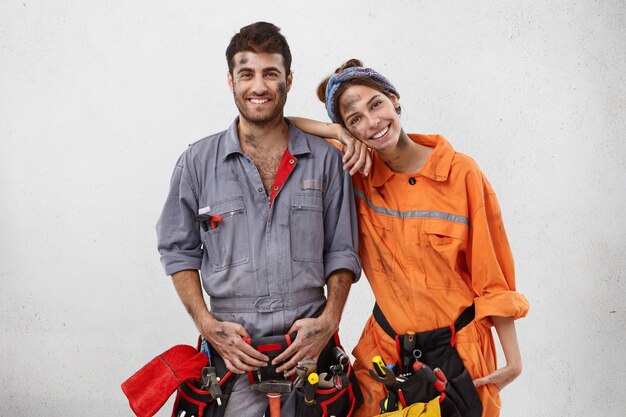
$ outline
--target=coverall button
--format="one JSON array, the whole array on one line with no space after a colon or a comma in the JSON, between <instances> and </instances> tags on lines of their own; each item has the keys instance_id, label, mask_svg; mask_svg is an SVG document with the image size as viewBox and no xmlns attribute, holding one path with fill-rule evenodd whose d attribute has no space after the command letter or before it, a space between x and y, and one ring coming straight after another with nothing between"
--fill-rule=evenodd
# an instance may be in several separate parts
<instances>
[{"instance_id":1,"label":"coverall button","mask_svg":"<svg viewBox=\"0 0 626 417\"><path fill-rule=\"evenodd\" d=\"M263 192L263 188L261 186L258 190L259 192Z\"/></svg>"},{"instance_id":2,"label":"coverall button","mask_svg":"<svg viewBox=\"0 0 626 417\"><path fill-rule=\"evenodd\" d=\"M414 177L410 177L408 181L410 185L414 185L416 183L416 179Z\"/></svg>"}]
</instances>

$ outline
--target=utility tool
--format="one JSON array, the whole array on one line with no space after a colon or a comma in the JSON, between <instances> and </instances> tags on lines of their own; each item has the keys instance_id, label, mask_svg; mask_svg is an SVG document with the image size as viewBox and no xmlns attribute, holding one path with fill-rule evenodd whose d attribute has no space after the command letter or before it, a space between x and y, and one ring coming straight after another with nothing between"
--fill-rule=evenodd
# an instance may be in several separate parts
<instances>
[{"instance_id":1,"label":"utility tool","mask_svg":"<svg viewBox=\"0 0 626 417\"><path fill-rule=\"evenodd\" d=\"M292 391L293 385L291 381L287 380L279 381L281 380L272 380L270 381L261 381L251 385L251 389L264 393L265 393L268 398L270 413L270 417L280 417L280 398L282 393L288 393Z\"/></svg>"},{"instance_id":2,"label":"utility tool","mask_svg":"<svg viewBox=\"0 0 626 417\"><path fill-rule=\"evenodd\" d=\"M403 373L409 370L412 364L414 357L414 353L416 349L416 339L415 332L409 330L404 337L403 344L402 369Z\"/></svg>"},{"instance_id":3,"label":"utility tool","mask_svg":"<svg viewBox=\"0 0 626 417\"><path fill-rule=\"evenodd\" d=\"M336 346L331 349L331 356L334 362L335 363L342 366L343 370L349 364L350 360L349 356L340 348Z\"/></svg>"},{"instance_id":4,"label":"utility tool","mask_svg":"<svg viewBox=\"0 0 626 417\"><path fill-rule=\"evenodd\" d=\"M217 405L221 407L222 403L221 398L224 397L217 379L216 371L215 367L203 367L201 375L201 380L200 389L206 391L210 391L211 397L216 400Z\"/></svg>"},{"instance_id":5,"label":"utility tool","mask_svg":"<svg viewBox=\"0 0 626 417\"><path fill-rule=\"evenodd\" d=\"M377 355L372 358L372 363L374 367L374 369L376 373L379 377L385 377L388 373L389 370L386 365L381 356Z\"/></svg>"},{"instance_id":6,"label":"utility tool","mask_svg":"<svg viewBox=\"0 0 626 417\"><path fill-rule=\"evenodd\" d=\"M317 388L319 381L319 377L317 373L313 372L308 375L304 388L304 398L305 404L310 405L314 404L315 400L315 392Z\"/></svg>"},{"instance_id":7,"label":"utility tool","mask_svg":"<svg viewBox=\"0 0 626 417\"><path fill-rule=\"evenodd\" d=\"M210 346L207 340L202 336L201 339L200 348L200 352L205 353L208 359L208 366L212 366L211 357Z\"/></svg>"},{"instance_id":8,"label":"utility tool","mask_svg":"<svg viewBox=\"0 0 626 417\"><path fill-rule=\"evenodd\" d=\"M318 375L319 379L318 383L318 387L324 389L329 389L334 387L334 378L333 376L330 372L328 373L325 372Z\"/></svg>"},{"instance_id":9,"label":"utility tool","mask_svg":"<svg viewBox=\"0 0 626 417\"><path fill-rule=\"evenodd\" d=\"M435 374L439 381L441 381L443 386L443 390L444 392L447 387L447 378L443 372L439 367L435 368L433 371L434 375ZM437 389L441 392L443 391L441 390Z\"/></svg>"},{"instance_id":10,"label":"utility tool","mask_svg":"<svg viewBox=\"0 0 626 417\"><path fill-rule=\"evenodd\" d=\"M221 222L223 221L223 217L221 215L215 214L211 214L209 218L210 222L209 223L212 230L216 229Z\"/></svg>"},{"instance_id":11,"label":"utility tool","mask_svg":"<svg viewBox=\"0 0 626 417\"><path fill-rule=\"evenodd\" d=\"M377 381L382 383L386 386L389 391L394 390L397 384L407 380L404 378L396 377L393 371L386 366L384 362L380 356L375 356L372 360L372 362L375 370L369 369L369 373L371 377Z\"/></svg>"},{"instance_id":12,"label":"utility tool","mask_svg":"<svg viewBox=\"0 0 626 417\"><path fill-rule=\"evenodd\" d=\"M396 393L392 391L389 391L386 397L379 401L380 413L382 414L402 409L402 405L398 401Z\"/></svg>"},{"instance_id":13,"label":"utility tool","mask_svg":"<svg viewBox=\"0 0 626 417\"><path fill-rule=\"evenodd\" d=\"M300 361L299 361L295 368L296 378L293 383L294 387L297 388L301 387L305 382L307 378L311 373L316 371L317 362L310 358L306 358Z\"/></svg>"},{"instance_id":14,"label":"utility tool","mask_svg":"<svg viewBox=\"0 0 626 417\"><path fill-rule=\"evenodd\" d=\"M340 390L349 383L349 379L347 375L344 371L344 365L338 363L329 367L329 372L319 374L320 379L319 386L321 388L330 388L334 387L338 390Z\"/></svg>"},{"instance_id":15,"label":"utility tool","mask_svg":"<svg viewBox=\"0 0 626 417\"><path fill-rule=\"evenodd\" d=\"M326 389L333 388L340 390L349 384L349 379L346 373L342 372L331 372L326 373L326 372L319 374L319 378L318 387Z\"/></svg>"},{"instance_id":16,"label":"utility tool","mask_svg":"<svg viewBox=\"0 0 626 417\"><path fill-rule=\"evenodd\" d=\"M439 392L444 392L445 390L446 384L437 377L431 368L427 365L417 360L413 365L414 374L427 382L428 382L434 385L435 389Z\"/></svg>"},{"instance_id":17,"label":"utility tool","mask_svg":"<svg viewBox=\"0 0 626 417\"><path fill-rule=\"evenodd\" d=\"M350 382L349 379L348 374L342 372L338 374L333 378L334 382L334 385L337 390L340 390L348 386Z\"/></svg>"}]
</instances>

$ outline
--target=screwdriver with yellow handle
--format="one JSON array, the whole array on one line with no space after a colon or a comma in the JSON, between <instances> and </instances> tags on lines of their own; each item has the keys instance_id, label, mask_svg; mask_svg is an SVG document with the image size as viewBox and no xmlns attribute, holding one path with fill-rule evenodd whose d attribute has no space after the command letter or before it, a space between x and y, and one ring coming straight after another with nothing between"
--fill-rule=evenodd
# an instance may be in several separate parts
<instances>
[{"instance_id":1,"label":"screwdriver with yellow handle","mask_svg":"<svg viewBox=\"0 0 626 417\"><path fill-rule=\"evenodd\" d=\"M397 383L401 383L406 381L405 377L396 377L395 373L390 367L386 365L384 361L381 357L377 355L372 358L372 363L375 370L370 370L370 375L376 380L388 386L391 386Z\"/></svg>"},{"instance_id":2,"label":"screwdriver with yellow handle","mask_svg":"<svg viewBox=\"0 0 626 417\"><path fill-rule=\"evenodd\" d=\"M313 372L308 375L307 379L307 383L305 384L304 391L304 400L307 405L312 405L315 400L315 393L319 380L319 375L315 372Z\"/></svg>"},{"instance_id":3,"label":"screwdriver with yellow handle","mask_svg":"<svg viewBox=\"0 0 626 417\"><path fill-rule=\"evenodd\" d=\"M381 356L377 355L372 358L372 362L374 371L370 370L370 375L374 376L378 376L377 380L385 384L389 392L386 398L382 399L380 404L382 413L402 409L402 405L398 402L396 396L392 393L395 391L394 387L398 381L393 371L387 367Z\"/></svg>"},{"instance_id":4,"label":"screwdriver with yellow handle","mask_svg":"<svg viewBox=\"0 0 626 417\"><path fill-rule=\"evenodd\" d=\"M383 378L388 374L389 370L381 356L377 355L372 358L372 362L375 372L382 378Z\"/></svg>"}]
</instances>

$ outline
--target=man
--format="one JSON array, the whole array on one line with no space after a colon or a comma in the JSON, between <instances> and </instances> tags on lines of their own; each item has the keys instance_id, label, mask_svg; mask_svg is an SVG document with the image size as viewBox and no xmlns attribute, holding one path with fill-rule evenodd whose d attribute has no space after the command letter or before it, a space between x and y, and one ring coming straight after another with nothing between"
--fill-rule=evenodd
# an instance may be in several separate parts
<instances>
[{"instance_id":1,"label":"man","mask_svg":"<svg viewBox=\"0 0 626 417\"><path fill-rule=\"evenodd\" d=\"M342 168L341 153L325 141L300 131L283 117L283 110L292 81L290 49L279 28L269 23L259 22L242 28L232 39L226 53L228 64L228 84L240 113L229 129L194 143L181 156L174 170L169 194L157 226L160 254L166 273L171 276L177 292L199 331L224 360L229 370L239 374L267 365L268 357L244 342L243 338L285 334L297 331L297 336L290 347L274 360L274 365L286 360L277 370L291 377L298 360L317 357L337 329L351 283L359 278L361 269L356 252L356 218L350 177ZM262 416L267 404L265 395L249 389L249 379L240 376L235 383L225 416ZM295 398L293 394L283 399L283 415L293 415ZM210 297L210 312L204 301L201 284ZM326 301L323 291L324 284L328 286Z\"/></svg>"}]
</instances>

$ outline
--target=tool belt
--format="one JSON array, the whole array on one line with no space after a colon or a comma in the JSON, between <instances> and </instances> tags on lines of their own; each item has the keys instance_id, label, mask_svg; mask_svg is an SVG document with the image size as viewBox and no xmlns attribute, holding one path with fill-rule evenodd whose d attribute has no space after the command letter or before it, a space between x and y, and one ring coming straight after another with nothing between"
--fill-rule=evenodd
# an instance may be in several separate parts
<instances>
[{"instance_id":1,"label":"tool belt","mask_svg":"<svg viewBox=\"0 0 626 417\"><path fill-rule=\"evenodd\" d=\"M311 384L311 376L296 388L296 417L351 417L363 402L363 397L350 361L340 343L338 334L336 331L318 357L317 367L318 383Z\"/></svg>"},{"instance_id":2,"label":"tool belt","mask_svg":"<svg viewBox=\"0 0 626 417\"><path fill-rule=\"evenodd\" d=\"M362 404L363 398L350 362L332 375L337 386L327 387L314 387L313 391L305 384L296 388L296 417L350 417L357 408ZM189 379L183 382L178 389L171 417L182 417L185 411L184 417L223 417L237 376L227 369L223 360L214 350L202 349L203 338L199 338L198 350L209 352L211 365L215 370L216 381L219 386L219 395L216 396L216 388L202 389L203 383L202 379ZM272 365L271 361L290 346L297 334L293 333L288 335L271 336L256 338L244 338L244 341L270 358L268 365L246 373L251 385L269 381L292 381L285 379L284 374L275 372L278 365ZM336 346L343 351L336 332L319 355L316 368L320 375L328 374L334 365L337 370ZM305 388L309 391L312 401L305 401Z\"/></svg>"},{"instance_id":3,"label":"tool belt","mask_svg":"<svg viewBox=\"0 0 626 417\"><path fill-rule=\"evenodd\" d=\"M197 351L206 353L209 358L209 367L203 368L200 379L187 379L179 386L172 413L172 417L223 417L237 375L228 370L223 359L214 350L210 350L208 343L203 338L199 336Z\"/></svg>"},{"instance_id":4,"label":"tool belt","mask_svg":"<svg viewBox=\"0 0 626 417\"><path fill-rule=\"evenodd\" d=\"M248 371L247 375L251 384L258 383L262 381L277 380L285 380L282 373L277 373L276 368L281 365L273 365L272 361L291 345L298 333L294 332L295 333L275 336L269 336L257 338L244 338L244 341L249 344L258 351L269 357L268 365L257 369L256 371Z\"/></svg>"},{"instance_id":5,"label":"tool belt","mask_svg":"<svg viewBox=\"0 0 626 417\"><path fill-rule=\"evenodd\" d=\"M427 403L438 396L440 397L441 417L480 417L482 413L482 405L472 380L456 349L456 333L473 321L475 314L474 304L465 309L457 319L453 325L428 331L401 335L396 334L378 306L375 305L373 313L374 319L387 334L396 341L398 360L393 369L398 377L396 381L387 386L389 393L387 397L381 401L381 413L398 409L398 403L404 408L415 403ZM437 376L433 376L433 369L438 371Z\"/></svg>"}]
</instances>

